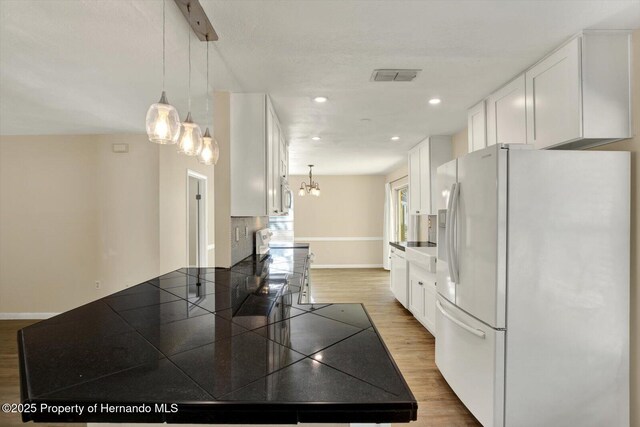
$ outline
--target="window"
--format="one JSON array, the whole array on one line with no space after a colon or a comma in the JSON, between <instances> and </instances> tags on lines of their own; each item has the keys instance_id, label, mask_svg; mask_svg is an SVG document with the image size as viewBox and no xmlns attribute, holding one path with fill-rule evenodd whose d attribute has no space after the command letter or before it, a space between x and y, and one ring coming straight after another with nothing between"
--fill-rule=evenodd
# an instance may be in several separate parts
<instances>
[{"instance_id":1,"label":"window","mask_svg":"<svg viewBox=\"0 0 640 427\"><path fill-rule=\"evenodd\" d=\"M404 186L396 189L394 192L396 209L395 210L395 220L396 228L395 226L396 241L407 241L408 225L409 220L408 207L408 186Z\"/></svg>"}]
</instances>

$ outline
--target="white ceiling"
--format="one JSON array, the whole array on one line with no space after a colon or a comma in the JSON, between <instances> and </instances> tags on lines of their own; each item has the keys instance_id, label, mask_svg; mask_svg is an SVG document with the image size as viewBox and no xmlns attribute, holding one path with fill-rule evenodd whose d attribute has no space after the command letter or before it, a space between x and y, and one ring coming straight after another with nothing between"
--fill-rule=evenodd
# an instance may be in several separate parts
<instances>
[{"instance_id":1,"label":"white ceiling","mask_svg":"<svg viewBox=\"0 0 640 427\"><path fill-rule=\"evenodd\" d=\"M291 146L292 174L307 174L306 164L315 163L315 174L385 174L405 161L406 151L429 134L451 134L465 127L466 109L582 28L640 28L640 1L539 1L397 1L201 0L221 40L211 45L213 87L218 90L270 93ZM161 89L161 38L162 8L159 0L0 0L0 134L143 133L146 108L159 97ZM184 118L187 108L187 24L174 2L167 0L167 95ZM193 38L193 114L196 121L205 123L205 45ZM375 83L368 81L374 68L418 68L423 70L413 83ZM310 99L318 94L330 97L326 104L315 104ZM443 103L433 107L426 102L432 96L442 97ZM397 143L389 140L393 134L401 137ZM323 139L316 142L309 139L316 134Z\"/></svg>"}]
</instances>

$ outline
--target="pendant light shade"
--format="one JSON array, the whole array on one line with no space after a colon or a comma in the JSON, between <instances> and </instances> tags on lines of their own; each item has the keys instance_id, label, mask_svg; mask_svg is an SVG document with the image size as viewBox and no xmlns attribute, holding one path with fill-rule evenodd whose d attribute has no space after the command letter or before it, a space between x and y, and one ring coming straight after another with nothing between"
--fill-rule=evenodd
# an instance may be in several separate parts
<instances>
[{"instance_id":1,"label":"pendant light shade","mask_svg":"<svg viewBox=\"0 0 640 427\"><path fill-rule=\"evenodd\" d=\"M180 120L176 109L168 103L164 89L165 83L165 0L163 0L163 90L160 100L149 107L146 116L146 131L150 141L159 144L173 144L177 142L180 130Z\"/></svg>"},{"instance_id":2,"label":"pendant light shade","mask_svg":"<svg viewBox=\"0 0 640 427\"><path fill-rule=\"evenodd\" d=\"M180 131L180 121L177 109L168 103L165 92L163 91L159 102L152 104L147 111L146 120L146 131L150 141L159 144L176 144Z\"/></svg>"},{"instance_id":3,"label":"pendant light shade","mask_svg":"<svg viewBox=\"0 0 640 427\"><path fill-rule=\"evenodd\" d=\"M217 141L210 136L209 128L206 128L203 138L202 150L198 156L199 162L208 165L214 165L217 163L219 156L219 147Z\"/></svg>"},{"instance_id":4,"label":"pendant light shade","mask_svg":"<svg viewBox=\"0 0 640 427\"><path fill-rule=\"evenodd\" d=\"M202 133L200 127L192 121L191 113L189 112L186 119L182 124L181 131L178 143L178 152L190 156L195 156L199 155L202 148Z\"/></svg>"}]
</instances>

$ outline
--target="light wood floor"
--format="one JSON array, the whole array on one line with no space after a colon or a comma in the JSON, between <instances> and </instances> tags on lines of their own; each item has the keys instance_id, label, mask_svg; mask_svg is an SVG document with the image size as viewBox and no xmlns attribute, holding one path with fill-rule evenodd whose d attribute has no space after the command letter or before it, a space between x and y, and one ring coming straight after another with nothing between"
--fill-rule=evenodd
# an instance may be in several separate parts
<instances>
[{"instance_id":1,"label":"light wood floor","mask_svg":"<svg viewBox=\"0 0 640 427\"><path fill-rule=\"evenodd\" d=\"M394 299L389 289L389 273L381 269L332 269L330 270L312 270L312 294L315 300L321 302L363 302L366 307L418 402L419 408L418 420L410 426L444 426L448 427L461 426L476 426L480 425L454 394L438 371L434 361L434 338L417 320ZM16 334L17 330L35 322L31 320L0 320L0 403L19 403L19 379ZM0 426L15 426L23 424L18 415L0 413ZM63 424L47 424L54 426L63 426Z\"/></svg>"},{"instance_id":2,"label":"light wood floor","mask_svg":"<svg viewBox=\"0 0 640 427\"><path fill-rule=\"evenodd\" d=\"M312 294L316 302L363 302L376 326L418 402L418 420L410 426L447 426L481 426L478 422L460 401L447 384L435 365L435 339L393 296L389 288L389 272L382 269L315 269L311 271L312 287Z\"/></svg>"}]
</instances>

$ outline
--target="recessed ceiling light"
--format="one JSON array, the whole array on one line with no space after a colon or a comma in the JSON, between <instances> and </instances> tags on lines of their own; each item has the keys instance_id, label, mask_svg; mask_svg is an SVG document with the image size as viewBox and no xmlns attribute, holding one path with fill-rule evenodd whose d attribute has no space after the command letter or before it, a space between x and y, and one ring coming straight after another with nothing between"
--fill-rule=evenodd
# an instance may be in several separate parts
<instances>
[{"instance_id":1,"label":"recessed ceiling light","mask_svg":"<svg viewBox=\"0 0 640 427\"><path fill-rule=\"evenodd\" d=\"M327 101L328 99L327 97L323 96L318 96L312 99L317 103L323 103Z\"/></svg>"},{"instance_id":2,"label":"recessed ceiling light","mask_svg":"<svg viewBox=\"0 0 640 427\"><path fill-rule=\"evenodd\" d=\"M429 104L434 105L436 105L441 103L441 99L439 98L433 98L429 99Z\"/></svg>"},{"instance_id":3,"label":"recessed ceiling light","mask_svg":"<svg viewBox=\"0 0 640 427\"><path fill-rule=\"evenodd\" d=\"M392 136L391 139L392 141L396 141L400 139L400 137L398 136Z\"/></svg>"},{"instance_id":4,"label":"recessed ceiling light","mask_svg":"<svg viewBox=\"0 0 640 427\"><path fill-rule=\"evenodd\" d=\"M311 139L315 141L317 141L321 139L319 136L313 136Z\"/></svg>"}]
</instances>

